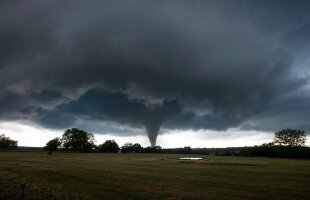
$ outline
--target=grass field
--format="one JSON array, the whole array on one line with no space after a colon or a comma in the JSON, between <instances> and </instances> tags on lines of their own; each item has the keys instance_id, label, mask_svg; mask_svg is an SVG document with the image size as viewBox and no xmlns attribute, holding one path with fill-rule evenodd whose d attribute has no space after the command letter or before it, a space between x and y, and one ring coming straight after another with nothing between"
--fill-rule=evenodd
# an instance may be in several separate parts
<instances>
[{"instance_id":1,"label":"grass field","mask_svg":"<svg viewBox=\"0 0 310 200\"><path fill-rule=\"evenodd\" d=\"M22 181L27 181L25 194L26 200L37 199L52 199L115 200L122 199L126 200L161 199L173 200L182 199L276 199L310 199L310 160L304 160L260 158L232 157L219 157L203 156L209 160L199 161L181 161L176 158L184 155L144 154L90 154L56 153L50 156L43 152L0 152L0 200L17 199L19 185Z\"/></svg>"}]
</instances>

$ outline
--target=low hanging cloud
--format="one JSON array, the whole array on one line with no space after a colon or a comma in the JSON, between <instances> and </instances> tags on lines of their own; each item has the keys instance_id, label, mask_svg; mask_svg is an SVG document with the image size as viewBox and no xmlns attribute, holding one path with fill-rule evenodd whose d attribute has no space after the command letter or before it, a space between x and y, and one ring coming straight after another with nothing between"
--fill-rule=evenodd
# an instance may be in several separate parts
<instances>
[{"instance_id":1,"label":"low hanging cloud","mask_svg":"<svg viewBox=\"0 0 310 200\"><path fill-rule=\"evenodd\" d=\"M96 124L92 130L107 130L108 124L139 128L146 127L151 143L155 145L158 132L162 126L168 129L202 129L225 130L234 126L243 129L272 131L288 127L310 130L309 93L309 42L308 35L310 28L310 4L306 1L272 1L268 2L252 1L237 1L233 2L221 1L91 1L18 1L0 1L0 120L23 120L30 121L49 128L62 129L74 126L91 129L86 123ZM128 130L127 134L135 134Z\"/></svg>"}]
</instances>

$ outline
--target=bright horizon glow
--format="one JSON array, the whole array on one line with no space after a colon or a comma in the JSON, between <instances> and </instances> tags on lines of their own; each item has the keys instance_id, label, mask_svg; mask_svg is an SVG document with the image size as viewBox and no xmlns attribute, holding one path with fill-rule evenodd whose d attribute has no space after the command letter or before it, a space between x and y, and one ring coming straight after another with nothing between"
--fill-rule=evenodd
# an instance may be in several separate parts
<instances>
[{"instance_id":1,"label":"bright horizon glow","mask_svg":"<svg viewBox=\"0 0 310 200\"><path fill-rule=\"evenodd\" d=\"M199 130L195 131L191 130L172 130L164 131L164 134L159 134L156 144L164 148L177 148L186 146L190 146L193 148L214 148L235 147L259 145L265 143L271 142L275 134L270 132L250 131L241 131L237 129L230 129L226 131ZM47 129L33 126L17 122L0 122L0 134L4 134L14 140L17 140L19 146L43 147L48 141L56 137L61 137L64 131ZM127 136L117 136L110 134L102 134L94 133L97 146L98 145L109 139L114 140L121 146L127 142L138 143L145 147L150 145L147 135ZM307 136L308 140L306 145L309 145L310 136Z\"/></svg>"}]
</instances>

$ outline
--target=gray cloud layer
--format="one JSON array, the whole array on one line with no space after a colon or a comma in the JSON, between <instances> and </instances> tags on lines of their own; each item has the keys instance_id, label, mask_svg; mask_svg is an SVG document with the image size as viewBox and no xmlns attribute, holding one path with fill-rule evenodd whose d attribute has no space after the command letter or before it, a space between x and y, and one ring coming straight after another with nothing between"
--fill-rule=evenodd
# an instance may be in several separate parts
<instances>
[{"instance_id":1,"label":"gray cloud layer","mask_svg":"<svg viewBox=\"0 0 310 200\"><path fill-rule=\"evenodd\" d=\"M224 130L228 128L240 126L244 129L274 130L289 127L310 130L309 91L309 54L310 5L308 1L184 1L90 1L16 1L9 0L0 2L0 120L14 120L25 119L50 128L64 128L84 124L81 120L99 123L111 122L128 126L137 127L145 126L150 129L157 129L162 125L170 129L209 129Z\"/></svg>"}]
</instances>

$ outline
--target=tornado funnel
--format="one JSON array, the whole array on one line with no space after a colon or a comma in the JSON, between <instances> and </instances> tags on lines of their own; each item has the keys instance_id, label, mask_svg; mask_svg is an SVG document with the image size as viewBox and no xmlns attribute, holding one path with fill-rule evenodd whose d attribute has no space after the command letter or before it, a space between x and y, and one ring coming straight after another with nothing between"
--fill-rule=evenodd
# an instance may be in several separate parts
<instances>
[{"instance_id":1,"label":"tornado funnel","mask_svg":"<svg viewBox=\"0 0 310 200\"><path fill-rule=\"evenodd\" d=\"M148 137L152 147L156 146L156 142L159 131L160 130L161 122L155 121L150 122L144 123L144 126L146 130Z\"/></svg>"}]
</instances>

